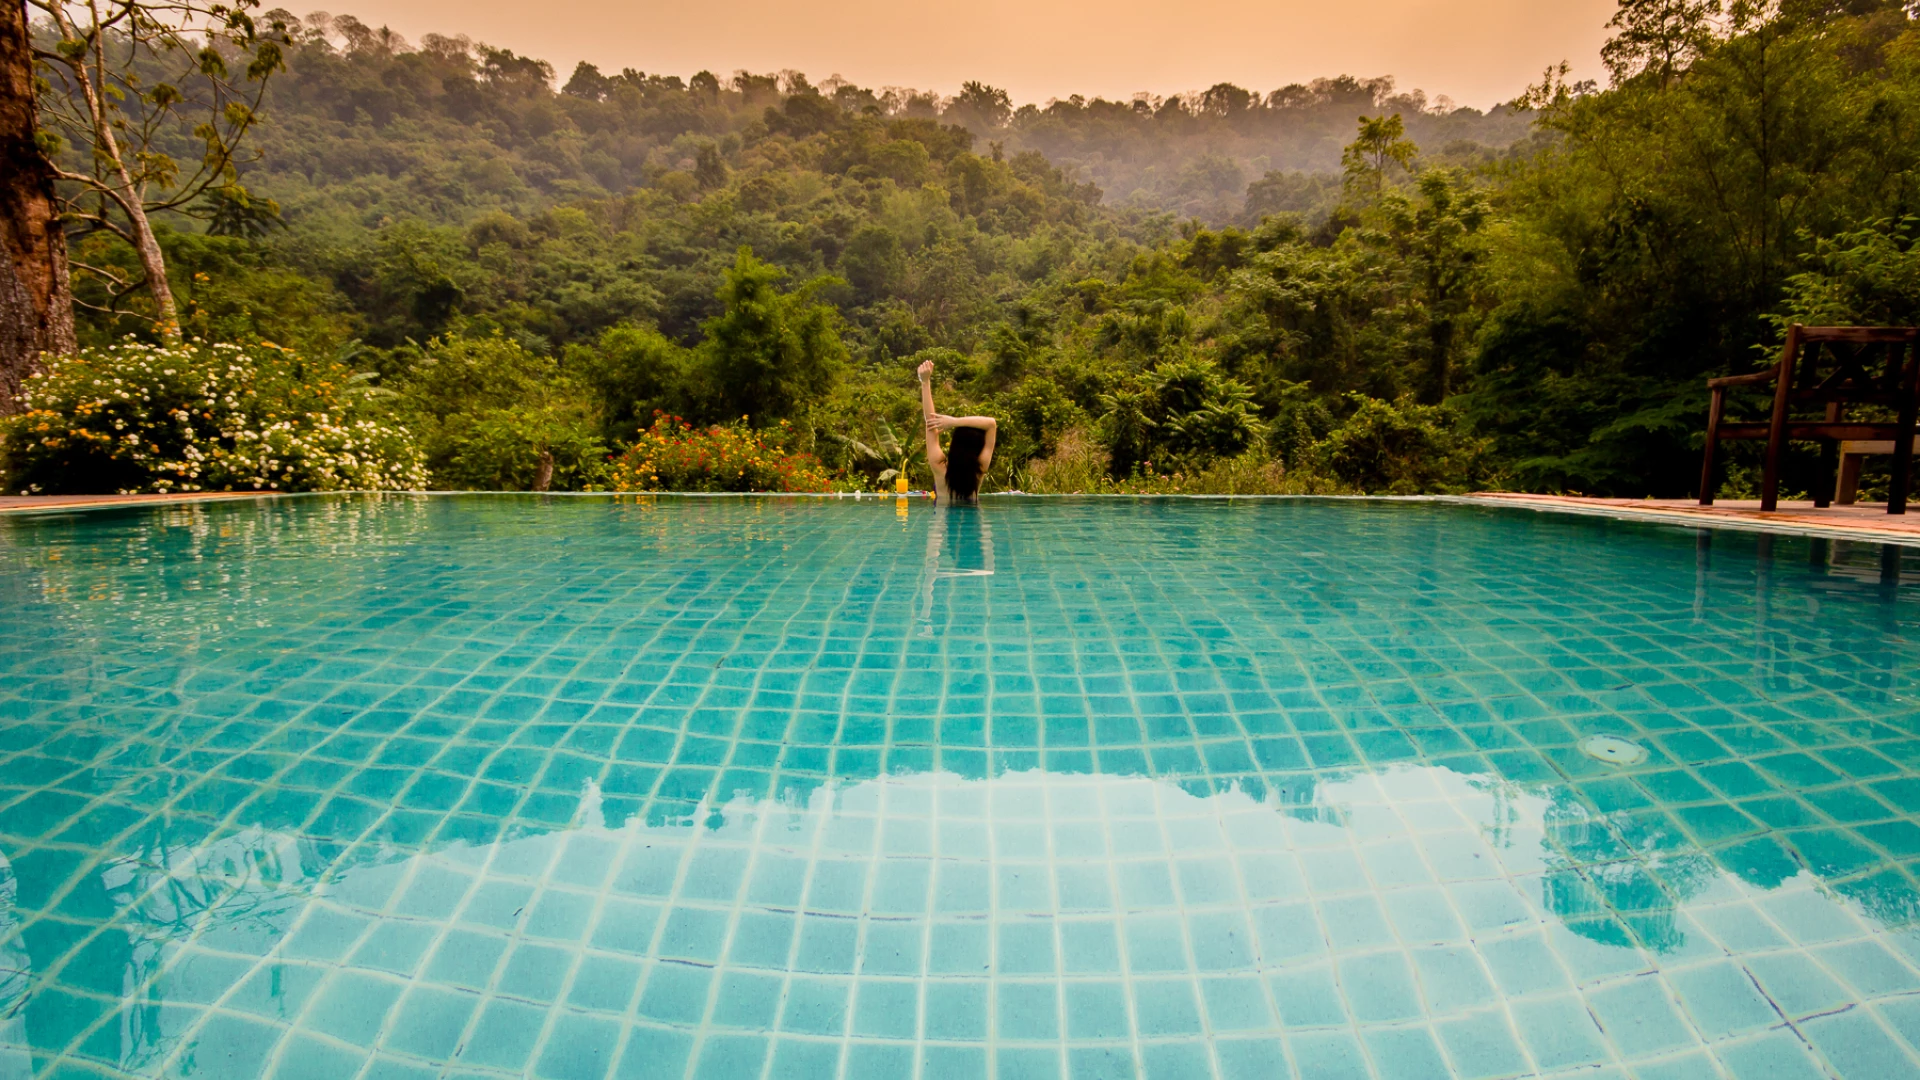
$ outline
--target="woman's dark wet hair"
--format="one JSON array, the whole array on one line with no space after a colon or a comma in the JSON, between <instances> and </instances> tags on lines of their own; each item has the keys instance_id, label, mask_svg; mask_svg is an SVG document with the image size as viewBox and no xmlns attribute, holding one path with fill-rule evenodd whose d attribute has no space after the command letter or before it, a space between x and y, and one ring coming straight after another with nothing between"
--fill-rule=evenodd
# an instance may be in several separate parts
<instances>
[{"instance_id":1,"label":"woman's dark wet hair","mask_svg":"<svg viewBox=\"0 0 1920 1080\"><path fill-rule=\"evenodd\" d=\"M946 482L953 501L957 503L974 501L977 496L981 478L979 459L985 446L985 430L975 427L955 427L952 432L947 454Z\"/></svg>"}]
</instances>

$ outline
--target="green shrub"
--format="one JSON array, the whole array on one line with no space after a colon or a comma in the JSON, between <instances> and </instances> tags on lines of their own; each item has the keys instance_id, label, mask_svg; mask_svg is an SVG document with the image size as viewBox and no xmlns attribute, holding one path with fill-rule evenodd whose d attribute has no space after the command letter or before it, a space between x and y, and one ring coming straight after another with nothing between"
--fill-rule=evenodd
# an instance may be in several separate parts
<instances>
[{"instance_id":1,"label":"green shrub","mask_svg":"<svg viewBox=\"0 0 1920 1080\"><path fill-rule=\"evenodd\" d=\"M1443 406L1422 406L1408 399L1392 402L1357 394L1348 396L1355 410L1323 439L1313 445L1306 456L1315 470L1364 493L1401 495L1456 492L1482 486L1489 481L1488 442L1463 432L1453 413Z\"/></svg>"},{"instance_id":2,"label":"green shrub","mask_svg":"<svg viewBox=\"0 0 1920 1080\"><path fill-rule=\"evenodd\" d=\"M420 437L436 488L503 490L578 490L602 485L607 448L601 439L602 421L589 391L555 362L499 335L483 337L433 340L411 363L398 382L400 411Z\"/></svg>"},{"instance_id":3,"label":"green shrub","mask_svg":"<svg viewBox=\"0 0 1920 1080\"><path fill-rule=\"evenodd\" d=\"M188 344L160 347L126 341L51 360L46 371L30 379L22 396L24 412L0 422L5 452L6 488L24 493L132 493L246 490L417 490L426 486L424 461L409 431L379 415L368 379L331 360L310 360L274 345Z\"/></svg>"}]
</instances>

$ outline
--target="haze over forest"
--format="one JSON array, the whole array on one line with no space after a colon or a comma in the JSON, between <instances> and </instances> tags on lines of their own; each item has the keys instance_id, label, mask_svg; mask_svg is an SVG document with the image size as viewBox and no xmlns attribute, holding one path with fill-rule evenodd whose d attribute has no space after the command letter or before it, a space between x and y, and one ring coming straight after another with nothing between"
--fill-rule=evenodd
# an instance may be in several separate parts
<instances>
[{"instance_id":1,"label":"haze over forest","mask_svg":"<svg viewBox=\"0 0 1920 1080\"><path fill-rule=\"evenodd\" d=\"M1003 87L1018 101L1040 103L1077 94L1126 100L1136 93L1196 92L1221 80L1266 89L1344 72L1395 76L1403 87L1419 87L1483 109L1514 97L1547 66L1567 59L1575 79L1606 77L1599 55L1614 0L1376 0L1360 6L1286 0L1211 0L1175 5L1138 0L1111 0L1094 11L1063 0L976 4L964 9L863 0L803 6L760 0L739 0L720 9L693 5L608 3L572 0L564 18L528 19L524 5L485 1L389 0L377 9L378 21L412 38L453 30L553 62L563 74L583 59L613 72L628 66L671 73L804 70L819 80L837 73L866 86L914 86L952 95L968 79Z\"/></svg>"}]
</instances>

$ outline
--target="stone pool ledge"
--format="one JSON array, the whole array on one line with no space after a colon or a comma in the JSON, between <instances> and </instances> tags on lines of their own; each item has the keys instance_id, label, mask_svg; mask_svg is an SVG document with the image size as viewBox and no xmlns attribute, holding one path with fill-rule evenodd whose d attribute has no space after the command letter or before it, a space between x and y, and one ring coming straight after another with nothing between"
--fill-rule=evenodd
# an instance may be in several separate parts
<instances>
[{"instance_id":1,"label":"stone pool ledge","mask_svg":"<svg viewBox=\"0 0 1920 1080\"><path fill-rule=\"evenodd\" d=\"M1758 500L1721 500L1711 507L1701 507L1692 499L1635 499L1494 492L1482 492L1446 500L1473 504L1521 507L1542 511L1610 516L1693 526L1722 527L1920 546L1920 505L1914 505L1906 515L1887 515L1884 503L1815 508L1810 501L1780 501L1778 511L1760 512Z\"/></svg>"},{"instance_id":2,"label":"stone pool ledge","mask_svg":"<svg viewBox=\"0 0 1920 1080\"><path fill-rule=\"evenodd\" d=\"M280 498L279 493L247 492L200 492L196 493L118 495L0 496L0 513L74 509L85 509L222 500Z\"/></svg>"}]
</instances>

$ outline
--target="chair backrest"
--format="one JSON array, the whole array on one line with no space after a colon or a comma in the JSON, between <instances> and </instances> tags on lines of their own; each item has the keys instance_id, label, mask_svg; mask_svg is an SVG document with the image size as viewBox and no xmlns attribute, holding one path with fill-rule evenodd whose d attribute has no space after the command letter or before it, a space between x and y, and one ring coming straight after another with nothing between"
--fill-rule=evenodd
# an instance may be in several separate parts
<instances>
[{"instance_id":1,"label":"chair backrest","mask_svg":"<svg viewBox=\"0 0 1920 1080\"><path fill-rule=\"evenodd\" d=\"M1897 405L1916 393L1916 379L1920 377L1920 327L1811 327L1796 325L1790 327L1782 360L1793 373L1788 391L1789 401Z\"/></svg>"}]
</instances>

